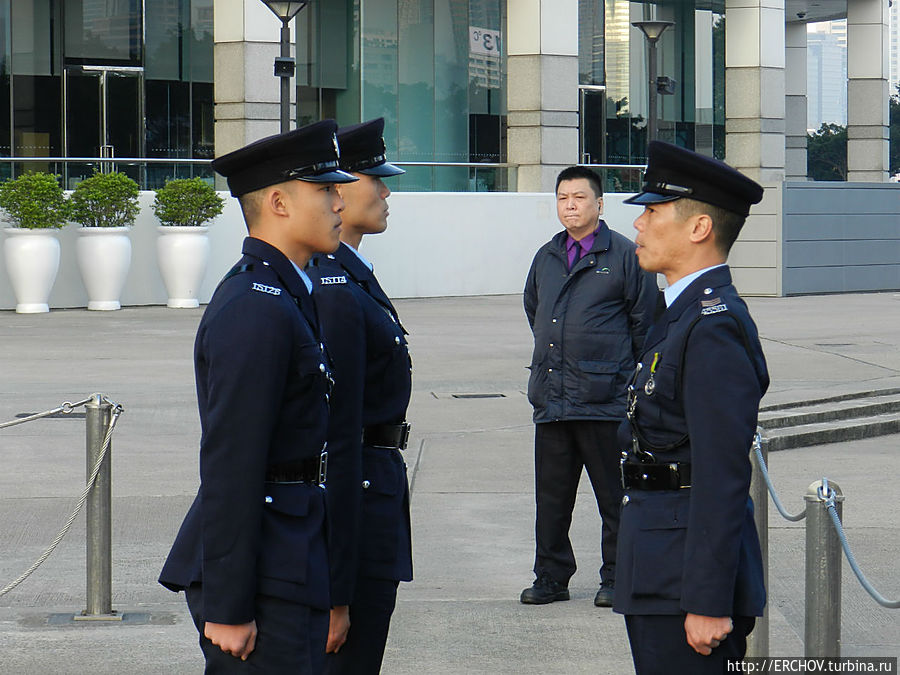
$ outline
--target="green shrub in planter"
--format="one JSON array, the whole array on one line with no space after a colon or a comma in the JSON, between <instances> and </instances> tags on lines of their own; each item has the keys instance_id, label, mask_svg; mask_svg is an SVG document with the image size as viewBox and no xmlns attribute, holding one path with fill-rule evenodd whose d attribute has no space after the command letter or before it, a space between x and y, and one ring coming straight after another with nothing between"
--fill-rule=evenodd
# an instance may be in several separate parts
<instances>
[{"instance_id":1,"label":"green shrub in planter","mask_svg":"<svg viewBox=\"0 0 900 675\"><path fill-rule=\"evenodd\" d=\"M224 208L224 201L211 186L198 177L190 179L167 180L164 186L157 192L151 207L162 226L200 226L218 216Z\"/></svg>"},{"instance_id":2,"label":"green shrub in planter","mask_svg":"<svg viewBox=\"0 0 900 675\"><path fill-rule=\"evenodd\" d=\"M57 176L42 172L34 172L21 175L0 185L0 206L4 211L2 218L13 227L29 229L60 228L66 224L69 214L69 206L66 201Z\"/></svg>"},{"instance_id":3,"label":"green shrub in planter","mask_svg":"<svg viewBox=\"0 0 900 675\"><path fill-rule=\"evenodd\" d=\"M119 227L131 225L139 211L138 200L139 188L136 182L122 172L97 173L77 184L70 198L71 216L74 221L85 227Z\"/></svg>"}]
</instances>

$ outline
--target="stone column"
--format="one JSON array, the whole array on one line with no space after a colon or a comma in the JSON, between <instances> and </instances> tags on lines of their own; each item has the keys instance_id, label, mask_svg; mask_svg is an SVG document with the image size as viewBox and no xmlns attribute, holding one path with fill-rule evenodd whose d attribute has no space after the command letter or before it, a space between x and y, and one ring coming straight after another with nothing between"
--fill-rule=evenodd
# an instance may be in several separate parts
<instances>
[{"instance_id":1,"label":"stone column","mask_svg":"<svg viewBox=\"0 0 900 675\"><path fill-rule=\"evenodd\" d=\"M266 136L278 133L280 129L280 79L274 76L274 58L278 56L281 22L260 0L216 0L214 16L215 152L219 156ZM293 100L290 119L295 119ZM292 35L296 18L291 23ZM291 87L293 97L295 88Z\"/></svg>"},{"instance_id":2,"label":"stone column","mask_svg":"<svg viewBox=\"0 0 900 675\"><path fill-rule=\"evenodd\" d=\"M847 19L848 65L848 181L869 182L884 182L888 179L889 159L889 11L887 0L849 0Z\"/></svg>"},{"instance_id":3,"label":"stone column","mask_svg":"<svg viewBox=\"0 0 900 675\"><path fill-rule=\"evenodd\" d=\"M509 0L507 40L508 66L508 162L519 165L517 187L519 192L552 192L555 187L555 178L561 168L578 163L578 0Z\"/></svg>"},{"instance_id":4,"label":"stone column","mask_svg":"<svg viewBox=\"0 0 900 675\"><path fill-rule=\"evenodd\" d=\"M785 127L786 131L785 142L785 178L789 181L807 181L807 175L807 30L806 23L795 22L785 24Z\"/></svg>"},{"instance_id":5,"label":"stone column","mask_svg":"<svg viewBox=\"0 0 900 675\"><path fill-rule=\"evenodd\" d=\"M741 293L756 295L779 295L781 291L781 193L785 175L785 45L784 0L726 0L726 161L761 184L766 190L762 203L754 206L729 259L736 285Z\"/></svg>"}]
</instances>

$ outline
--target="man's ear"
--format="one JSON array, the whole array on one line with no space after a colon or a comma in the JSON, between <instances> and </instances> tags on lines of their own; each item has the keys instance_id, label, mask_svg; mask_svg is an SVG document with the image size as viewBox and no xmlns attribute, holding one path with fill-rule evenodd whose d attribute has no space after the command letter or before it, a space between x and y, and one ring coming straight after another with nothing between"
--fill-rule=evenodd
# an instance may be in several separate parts
<instances>
[{"instance_id":1,"label":"man's ear","mask_svg":"<svg viewBox=\"0 0 900 675\"><path fill-rule=\"evenodd\" d=\"M701 243L713 239L713 222L709 215L705 214L698 214L691 218L690 242L695 243Z\"/></svg>"},{"instance_id":2,"label":"man's ear","mask_svg":"<svg viewBox=\"0 0 900 675\"><path fill-rule=\"evenodd\" d=\"M279 216L288 216L289 210L287 200L288 196L280 186L275 186L268 190L263 201L263 208L268 210L272 213Z\"/></svg>"},{"instance_id":3,"label":"man's ear","mask_svg":"<svg viewBox=\"0 0 900 675\"><path fill-rule=\"evenodd\" d=\"M598 207L600 216L601 215L603 215L603 211L604 201L602 196L597 198Z\"/></svg>"}]
</instances>

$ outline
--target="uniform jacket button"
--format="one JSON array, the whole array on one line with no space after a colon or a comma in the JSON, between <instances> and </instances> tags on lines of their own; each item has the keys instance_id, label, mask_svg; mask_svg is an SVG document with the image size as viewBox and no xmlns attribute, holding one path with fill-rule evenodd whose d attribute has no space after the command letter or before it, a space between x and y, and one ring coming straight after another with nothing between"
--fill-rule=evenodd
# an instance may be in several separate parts
<instances>
[{"instance_id":1,"label":"uniform jacket button","mask_svg":"<svg viewBox=\"0 0 900 675\"><path fill-rule=\"evenodd\" d=\"M319 366L319 370L324 373L326 369L324 364L320 362Z\"/></svg>"},{"instance_id":2,"label":"uniform jacket button","mask_svg":"<svg viewBox=\"0 0 900 675\"><path fill-rule=\"evenodd\" d=\"M395 340L394 338L395 344L399 345L401 341L399 337L400 336L395 336Z\"/></svg>"},{"instance_id":3,"label":"uniform jacket button","mask_svg":"<svg viewBox=\"0 0 900 675\"><path fill-rule=\"evenodd\" d=\"M622 499L622 505L625 506L630 502L630 498L628 495L624 495Z\"/></svg>"},{"instance_id":4,"label":"uniform jacket button","mask_svg":"<svg viewBox=\"0 0 900 675\"><path fill-rule=\"evenodd\" d=\"M371 484L369 480L364 480L362 483L362 485L363 489L367 489L369 488Z\"/></svg>"},{"instance_id":5,"label":"uniform jacket button","mask_svg":"<svg viewBox=\"0 0 900 675\"><path fill-rule=\"evenodd\" d=\"M273 498L270 496L266 496L265 499L265 503L269 504L273 503Z\"/></svg>"}]
</instances>

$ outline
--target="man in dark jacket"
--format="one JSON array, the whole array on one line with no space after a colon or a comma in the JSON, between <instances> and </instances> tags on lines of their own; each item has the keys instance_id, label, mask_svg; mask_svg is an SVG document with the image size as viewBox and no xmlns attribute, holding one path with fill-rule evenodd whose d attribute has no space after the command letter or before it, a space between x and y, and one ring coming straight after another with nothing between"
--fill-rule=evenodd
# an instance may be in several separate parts
<instances>
[{"instance_id":1,"label":"man in dark jacket","mask_svg":"<svg viewBox=\"0 0 900 675\"><path fill-rule=\"evenodd\" d=\"M558 174L556 192L558 217L565 228L537 252L527 278L524 294L525 311L535 339L528 390L535 425L536 548L534 584L521 593L522 604L542 604L569 599L568 582L577 567L568 533L582 469L586 467L602 519L602 551L601 584L593 603L598 606L611 606L613 597L619 505L622 495L618 465L621 450L616 443L616 430L625 413L625 388L653 315L659 293L653 276L639 269L633 242L611 230L601 218L603 199L600 177L588 168L570 167Z\"/></svg>"}]
</instances>

